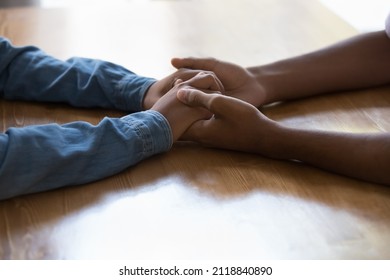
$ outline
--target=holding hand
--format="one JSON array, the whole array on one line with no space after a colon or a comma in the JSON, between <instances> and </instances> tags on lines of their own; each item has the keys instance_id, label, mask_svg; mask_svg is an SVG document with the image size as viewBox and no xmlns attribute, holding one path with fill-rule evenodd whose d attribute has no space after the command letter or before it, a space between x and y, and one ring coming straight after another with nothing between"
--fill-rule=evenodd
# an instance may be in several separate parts
<instances>
[{"instance_id":1,"label":"holding hand","mask_svg":"<svg viewBox=\"0 0 390 280\"><path fill-rule=\"evenodd\" d=\"M210 118L211 116L209 111L201 107L191 107L181 102L177 98L177 92L182 89L190 90L194 88L199 88L206 91L214 90L222 91L221 83L216 76L208 72L199 72L197 75L188 80L183 82L182 80L178 79L171 90L170 90L155 103L151 109L160 112L168 121L171 127L174 141L178 140L187 129L195 122L199 120Z\"/></svg>"},{"instance_id":2,"label":"holding hand","mask_svg":"<svg viewBox=\"0 0 390 280\"><path fill-rule=\"evenodd\" d=\"M255 107L248 103L238 99L216 93L208 94L196 89L183 88L178 91L177 98L182 102L190 106L205 108L215 115L211 118L206 120L201 120L193 124L185 134L185 139L191 140L207 146L241 151L259 153L269 157L272 153L272 149L279 130L279 125L265 116Z\"/></svg>"},{"instance_id":3,"label":"holding hand","mask_svg":"<svg viewBox=\"0 0 390 280\"><path fill-rule=\"evenodd\" d=\"M200 106L214 113L214 118L198 121L191 126L186 133L186 138L209 146L234 150L257 153L274 159L297 160L337 173L372 182L389 185L390 179L388 168L390 164L390 133L353 133L331 132L316 130L306 130L286 127L269 119L253 106L243 101L218 94L207 94L195 89L181 89L178 93L179 100L191 106Z\"/></svg>"},{"instance_id":4,"label":"holding hand","mask_svg":"<svg viewBox=\"0 0 390 280\"><path fill-rule=\"evenodd\" d=\"M202 72L203 73L207 73L213 75L213 74L203 70L179 69L174 73L162 79L155 82L148 90L144 98L143 103L143 108L146 110L151 108L162 96L173 88L178 80L186 81L194 77L198 74ZM223 86L221 81L215 78L215 83L210 85L210 90L223 91Z\"/></svg>"},{"instance_id":5,"label":"holding hand","mask_svg":"<svg viewBox=\"0 0 390 280\"><path fill-rule=\"evenodd\" d=\"M245 101L257 107L263 105L266 99L264 87L257 81L255 76L248 70L238 65L211 58L172 58L171 64L178 69L184 68L205 70L214 72L221 81L225 89L225 94Z\"/></svg>"}]
</instances>

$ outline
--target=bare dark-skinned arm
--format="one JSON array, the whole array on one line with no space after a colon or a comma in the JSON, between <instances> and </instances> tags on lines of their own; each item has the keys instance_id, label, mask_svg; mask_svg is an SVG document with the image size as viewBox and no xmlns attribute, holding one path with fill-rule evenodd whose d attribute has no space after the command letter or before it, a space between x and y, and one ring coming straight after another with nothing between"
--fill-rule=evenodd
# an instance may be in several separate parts
<instances>
[{"instance_id":1,"label":"bare dark-skinned arm","mask_svg":"<svg viewBox=\"0 0 390 280\"><path fill-rule=\"evenodd\" d=\"M214 113L214 117L208 120L198 121L186 132L187 139L195 141L207 146L240 151L255 153L271 158L285 160L296 160L336 173L371 182L390 185L390 133L372 133L368 134L332 132L315 130L304 130L287 127L269 119L253 106L248 103L238 99L218 94L206 94L198 90L180 90L177 97L183 102L191 106L201 106Z\"/></svg>"},{"instance_id":2,"label":"bare dark-skinned arm","mask_svg":"<svg viewBox=\"0 0 390 280\"><path fill-rule=\"evenodd\" d=\"M363 180L383 184L390 185L390 133L372 133L368 134L352 133L344 133L323 131L303 130L279 126L276 132L277 136L273 138L274 141L266 155L273 158L289 160L298 160L326 170ZM265 152L260 149L256 151L261 154Z\"/></svg>"},{"instance_id":3,"label":"bare dark-skinned arm","mask_svg":"<svg viewBox=\"0 0 390 280\"><path fill-rule=\"evenodd\" d=\"M364 88L373 87L388 84L390 83L390 40L384 31L378 31L359 35L322 49L300 56L276 62L268 65L252 67L247 68L256 78L259 83L264 87L265 98L264 103L271 103L277 101L281 101L319 94L331 92Z\"/></svg>"}]
</instances>

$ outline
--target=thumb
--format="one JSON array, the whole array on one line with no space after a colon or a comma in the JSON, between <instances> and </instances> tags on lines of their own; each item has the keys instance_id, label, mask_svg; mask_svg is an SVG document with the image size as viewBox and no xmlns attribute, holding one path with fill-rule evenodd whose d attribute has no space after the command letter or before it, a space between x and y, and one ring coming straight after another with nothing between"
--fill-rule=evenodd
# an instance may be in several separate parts
<instances>
[{"instance_id":1,"label":"thumb","mask_svg":"<svg viewBox=\"0 0 390 280\"><path fill-rule=\"evenodd\" d=\"M177 98L183 103L190 106L196 106L205 108L219 118L234 119L236 115L259 114L259 110L252 105L246 102L239 99L228 96L223 95L219 93L205 93L199 90L192 88L187 88L181 89L177 92Z\"/></svg>"},{"instance_id":2,"label":"thumb","mask_svg":"<svg viewBox=\"0 0 390 280\"><path fill-rule=\"evenodd\" d=\"M180 89L177 93L177 98L183 103L190 106L195 107L202 107L210 111L215 108L212 108L213 101L216 97L220 95L221 94L213 93L207 94L199 90L195 89Z\"/></svg>"},{"instance_id":3,"label":"thumb","mask_svg":"<svg viewBox=\"0 0 390 280\"><path fill-rule=\"evenodd\" d=\"M213 71L213 70L218 63L218 62L219 61L214 58L201 58L191 57L188 57L184 58L172 58L171 61L172 66L173 66L178 69L182 68L197 69L209 71Z\"/></svg>"},{"instance_id":4,"label":"thumb","mask_svg":"<svg viewBox=\"0 0 390 280\"><path fill-rule=\"evenodd\" d=\"M185 68L189 68L189 67L185 65L187 65L186 60L187 59L181 58L172 58L171 61L172 66L176 68L176 69Z\"/></svg>"}]
</instances>

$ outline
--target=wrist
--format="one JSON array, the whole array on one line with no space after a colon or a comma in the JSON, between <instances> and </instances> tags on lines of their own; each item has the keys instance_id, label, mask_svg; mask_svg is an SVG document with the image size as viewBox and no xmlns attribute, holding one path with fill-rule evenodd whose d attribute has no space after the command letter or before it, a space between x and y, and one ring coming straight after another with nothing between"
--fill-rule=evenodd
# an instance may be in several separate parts
<instances>
[{"instance_id":1,"label":"wrist","mask_svg":"<svg viewBox=\"0 0 390 280\"><path fill-rule=\"evenodd\" d=\"M288 128L277 122L272 120L268 119L266 124L264 123L264 119L259 119L256 129L255 133L253 133L254 137L253 146L254 152L270 158L277 159L286 159L288 156L288 138L290 133Z\"/></svg>"},{"instance_id":2,"label":"wrist","mask_svg":"<svg viewBox=\"0 0 390 280\"><path fill-rule=\"evenodd\" d=\"M152 108L153 106L158 100L159 99L158 94L155 93L158 92L157 85L157 81L156 81L152 83L146 91L143 98L142 102L142 106L143 110L148 110Z\"/></svg>"},{"instance_id":3,"label":"wrist","mask_svg":"<svg viewBox=\"0 0 390 280\"><path fill-rule=\"evenodd\" d=\"M249 67L247 69L254 79L262 89L263 100L262 105L268 104L277 101L276 95L277 97L275 83L279 82L277 79L279 75L278 71L273 70L270 65L261 66Z\"/></svg>"}]
</instances>

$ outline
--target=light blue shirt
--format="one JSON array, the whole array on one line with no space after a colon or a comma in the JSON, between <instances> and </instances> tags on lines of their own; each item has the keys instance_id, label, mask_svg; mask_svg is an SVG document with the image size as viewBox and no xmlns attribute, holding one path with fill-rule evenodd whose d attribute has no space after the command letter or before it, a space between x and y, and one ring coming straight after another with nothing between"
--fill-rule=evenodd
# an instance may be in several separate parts
<instances>
[{"instance_id":1,"label":"light blue shirt","mask_svg":"<svg viewBox=\"0 0 390 280\"><path fill-rule=\"evenodd\" d=\"M22 100L52 102L65 102L73 106L86 108L97 107L115 109L131 112L136 112L121 118L105 118L97 125L79 121L63 125L49 124L8 129L0 134L0 199L5 199L19 195L49 190L61 187L86 183L101 179L115 174L155 154L169 150L172 144L172 134L169 124L163 115L153 110L138 112L142 110L142 101L147 90L156 80L142 77L118 65L103 61L83 58L73 58L64 62L49 56L35 47L14 47L5 39L0 37L0 97L9 100Z\"/></svg>"}]
</instances>

